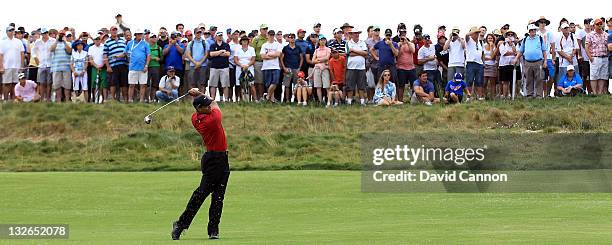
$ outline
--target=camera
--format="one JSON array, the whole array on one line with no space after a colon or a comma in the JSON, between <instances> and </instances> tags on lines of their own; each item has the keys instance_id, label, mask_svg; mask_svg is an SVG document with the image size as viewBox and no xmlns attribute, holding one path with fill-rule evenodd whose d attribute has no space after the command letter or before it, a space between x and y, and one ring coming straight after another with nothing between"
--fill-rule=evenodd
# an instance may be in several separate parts
<instances>
[{"instance_id":1,"label":"camera","mask_svg":"<svg viewBox=\"0 0 612 245\"><path fill-rule=\"evenodd\" d=\"M171 34L170 37L172 39L176 39L177 35L176 37L176 34Z\"/></svg>"},{"instance_id":2,"label":"camera","mask_svg":"<svg viewBox=\"0 0 612 245\"><path fill-rule=\"evenodd\" d=\"M57 41L58 39L58 42L63 42L64 34L59 34Z\"/></svg>"}]
</instances>

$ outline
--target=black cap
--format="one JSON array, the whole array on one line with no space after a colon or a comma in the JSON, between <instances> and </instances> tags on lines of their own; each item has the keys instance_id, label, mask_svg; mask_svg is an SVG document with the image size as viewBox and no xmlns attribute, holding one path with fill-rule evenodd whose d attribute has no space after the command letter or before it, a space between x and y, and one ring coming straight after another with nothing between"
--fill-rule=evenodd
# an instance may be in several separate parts
<instances>
[{"instance_id":1,"label":"black cap","mask_svg":"<svg viewBox=\"0 0 612 245\"><path fill-rule=\"evenodd\" d=\"M386 29L385 32L385 36L390 35L392 35L392 30L390 29Z\"/></svg>"},{"instance_id":2,"label":"black cap","mask_svg":"<svg viewBox=\"0 0 612 245\"><path fill-rule=\"evenodd\" d=\"M193 105L196 109L203 106L209 106L212 102L212 100L207 97L203 95L201 95L196 97L195 97L193 101Z\"/></svg>"}]
</instances>

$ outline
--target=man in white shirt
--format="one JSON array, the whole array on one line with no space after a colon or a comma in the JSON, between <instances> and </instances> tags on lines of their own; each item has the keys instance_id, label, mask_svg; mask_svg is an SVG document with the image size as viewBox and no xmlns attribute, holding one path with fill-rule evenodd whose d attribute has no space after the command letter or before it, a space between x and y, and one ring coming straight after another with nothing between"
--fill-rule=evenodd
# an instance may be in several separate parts
<instances>
[{"instance_id":1,"label":"man in white shirt","mask_svg":"<svg viewBox=\"0 0 612 245\"><path fill-rule=\"evenodd\" d=\"M460 31L458 27L454 27L452 30L451 38L446 42L443 49L444 51L449 50L449 60L447 74L447 78L453 78L455 73L459 73L465 76L465 54L466 42L464 38L460 37Z\"/></svg>"},{"instance_id":2,"label":"man in white shirt","mask_svg":"<svg viewBox=\"0 0 612 245\"><path fill-rule=\"evenodd\" d=\"M479 40L480 29L476 27L472 27L465 37L467 41L466 44L466 82L471 91L472 94L476 94L479 100L484 100L484 92L483 88L484 80L484 72L483 57L484 55L482 43ZM476 88L474 93L474 86Z\"/></svg>"},{"instance_id":3,"label":"man in white shirt","mask_svg":"<svg viewBox=\"0 0 612 245\"><path fill-rule=\"evenodd\" d=\"M423 65L423 70L427 72L428 80L432 82L435 88L434 96L439 97L439 91L442 85L441 77L440 73L438 69L438 62L436 56L435 46L431 45L431 37L427 34L423 34L423 39L425 39L425 45L419 49L417 58L419 65Z\"/></svg>"},{"instance_id":4,"label":"man in white shirt","mask_svg":"<svg viewBox=\"0 0 612 245\"><path fill-rule=\"evenodd\" d=\"M580 74L583 81L588 81L590 74L590 63L586 52L585 43L587 35L592 32L592 28L593 20L592 18L588 18L583 21L584 29L580 29L576 30L576 37L580 50L578 56L579 64L579 68L578 70ZM590 93L593 92L589 82L585 82L584 84L585 89Z\"/></svg>"},{"instance_id":5,"label":"man in white shirt","mask_svg":"<svg viewBox=\"0 0 612 245\"><path fill-rule=\"evenodd\" d=\"M34 47L32 51L32 55L35 60L39 64L37 74L37 81L40 86L41 97L43 101L50 101L51 91L52 78L51 69L51 52L50 48L53 43L55 43L55 39L50 37L49 32L46 28L41 28L41 33L42 37L34 42Z\"/></svg>"},{"instance_id":6,"label":"man in white shirt","mask_svg":"<svg viewBox=\"0 0 612 245\"><path fill-rule=\"evenodd\" d=\"M174 67L168 66L167 70L167 74L160 79L159 84L159 89L156 93L156 96L160 102L170 102L178 97L178 89L180 85L180 78L176 75Z\"/></svg>"},{"instance_id":7,"label":"man in white shirt","mask_svg":"<svg viewBox=\"0 0 612 245\"><path fill-rule=\"evenodd\" d=\"M570 26L566 23L562 23L561 28L562 34L559 40L556 44L556 49L559 55L560 59L559 68L559 72L557 82L567 73L567 66L571 65L577 68L578 64L576 56L579 50L579 47L575 37L570 31Z\"/></svg>"},{"instance_id":8,"label":"man in white shirt","mask_svg":"<svg viewBox=\"0 0 612 245\"><path fill-rule=\"evenodd\" d=\"M4 100L9 101L14 100L14 85L19 82L18 76L19 70L23 67L25 56L25 49L22 41L16 38L15 37L15 29L12 25L6 28L7 39L0 42L0 73L2 73L2 92Z\"/></svg>"},{"instance_id":9,"label":"man in white shirt","mask_svg":"<svg viewBox=\"0 0 612 245\"><path fill-rule=\"evenodd\" d=\"M88 50L89 59L90 65L92 68L92 74L90 86L94 93L95 94L101 95L95 103L102 103L104 99L108 94L107 73L105 68L104 55L104 46L102 43L102 36L99 32L94 38L94 45L90 46Z\"/></svg>"},{"instance_id":10,"label":"man in white shirt","mask_svg":"<svg viewBox=\"0 0 612 245\"><path fill-rule=\"evenodd\" d=\"M277 100L274 97L274 92L280 80L280 68L279 57L281 57L283 45L275 41L275 34L274 30L269 30L267 38L269 40L262 47L260 52L263 62L262 70L264 77L264 82L268 89L267 100L274 102Z\"/></svg>"},{"instance_id":11,"label":"man in white shirt","mask_svg":"<svg viewBox=\"0 0 612 245\"><path fill-rule=\"evenodd\" d=\"M366 73L366 61L365 59L368 55L368 49L366 43L358 38L362 31L356 29L350 30L351 39L347 43L348 49L348 53L346 77L347 104L352 104L353 94L356 89L358 93L361 105L365 105L365 93L367 88Z\"/></svg>"}]
</instances>

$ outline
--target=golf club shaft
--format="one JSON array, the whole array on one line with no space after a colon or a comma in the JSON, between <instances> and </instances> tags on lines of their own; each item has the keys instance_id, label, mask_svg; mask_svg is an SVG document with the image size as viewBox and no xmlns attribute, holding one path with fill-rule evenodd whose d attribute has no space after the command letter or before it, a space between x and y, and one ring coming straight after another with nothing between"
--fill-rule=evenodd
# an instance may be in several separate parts
<instances>
[{"instance_id":1,"label":"golf club shaft","mask_svg":"<svg viewBox=\"0 0 612 245\"><path fill-rule=\"evenodd\" d=\"M190 94L188 93L185 94L165 104L159 108L155 110L146 116L150 116L152 115L158 111L162 109L168 105L179 100L184 97Z\"/></svg>"}]
</instances>

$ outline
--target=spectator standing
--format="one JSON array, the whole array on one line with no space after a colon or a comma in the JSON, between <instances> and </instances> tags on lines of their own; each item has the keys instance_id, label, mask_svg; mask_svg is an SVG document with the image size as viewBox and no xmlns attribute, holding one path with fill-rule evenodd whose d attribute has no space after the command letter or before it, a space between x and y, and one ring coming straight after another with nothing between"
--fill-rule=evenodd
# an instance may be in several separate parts
<instances>
[{"instance_id":1,"label":"spectator standing","mask_svg":"<svg viewBox=\"0 0 612 245\"><path fill-rule=\"evenodd\" d=\"M118 29L115 25L110 28L110 37L104 44L104 60L106 63L107 73L111 73L110 86L110 96L115 100L119 101L123 97L123 101L127 101L128 79L128 69L126 53L126 40L118 36ZM121 96L117 90L116 89L121 89Z\"/></svg>"},{"instance_id":2,"label":"spectator standing","mask_svg":"<svg viewBox=\"0 0 612 245\"><path fill-rule=\"evenodd\" d=\"M376 52L372 52L374 59L379 60L379 71L388 69L391 73L391 80L397 80L396 58L399 53L398 47L399 48L398 44L391 40L392 34L391 29L385 29L385 38L381 41L380 41L373 47ZM375 77L380 77L380 74L376 74Z\"/></svg>"},{"instance_id":3,"label":"spectator standing","mask_svg":"<svg viewBox=\"0 0 612 245\"><path fill-rule=\"evenodd\" d=\"M247 84L241 83L246 79L240 79L243 75L243 73L250 72L252 77L255 72L254 66L256 57L256 55L253 47L249 46L249 39L246 35L240 38L240 47L235 50L234 59L236 66L236 76L238 80L236 85L249 90L251 95L254 96L256 95L256 90L254 84Z\"/></svg>"},{"instance_id":4,"label":"spectator standing","mask_svg":"<svg viewBox=\"0 0 612 245\"><path fill-rule=\"evenodd\" d=\"M281 55L280 60L281 67L284 72L283 80L284 92L284 101L290 104L292 95L291 96L292 86L296 84L298 79L297 74L304 61L304 55L301 50L296 44L295 39L295 34L291 33L288 36L289 44L283 47Z\"/></svg>"},{"instance_id":5,"label":"spectator standing","mask_svg":"<svg viewBox=\"0 0 612 245\"><path fill-rule=\"evenodd\" d=\"M262 45L259 53L263 61L262 67L262 71L264 78L265 85L267 88L267 100L275 103L276 99L274 96L274 92L276 88L280 81L280 68L281 70L279 59L282 53L283 46L275 40L275 34L274 30L268 30L267 37L268 41Z\"/></svg>"},{"instance_id":6,"label":"spectator standing","mask_svg":"<svg viewBox=\"0 0 612 245\"><path fill-rule=\"evenodd\" d=\"M361 105L365 105L365 96L367 84L366 83L366 57L368 57L368 48L365 42L360 39L361 30L353 29L350 34L352 38L347 42L348 50L348 55L346 77L347 104L352 105L353 93L356 92L358 93Z\"/></svg>"},{"instance_id":7,"label":"spectator standing","mask_svg":"<svg viewBox=\"0 0 612 245\"><path fill-rule=\"evenodd\" d=\"M453 77L455 73L461 73L463 77L465 73L465 54L466 42L464 38L460 37L460 31L458 27L454 27L451 32L451 38L446 42L444 46L444 50L448 50L449 54L449 61L448 66L447 77Z\"/></svg>"},{"instance_id":8,"label":"spectator standing","mask_svg":"<svg viewBox=\"0 0 612 245\"><path fill-rule=\"evenodd\" d=\"M579 51L579 47L575 37L570 31L570 25L564 22L561 26L562 33L559 39L556 43L556 47L555 50L557 51L560 58L559 66L558 83L567 71L567 68L570 64L574 67L578 67L578 61L576 57Z\"/></svg>"},{"instance_id":9,"label":"spectator standing","mask_svg":"<svg viewBox=\"0 0 612 245\"><path fill-rule=\"evenodd\" d=\"M156 98L155 94L158 88L160 78L163 53L162 48L158 44L158 38L155 33L151 33L148 41L150 50L150 58L148 70L148 80L147 85L150 87L148 88L149 94L145 97L148 97L148 102L153 102Z\"/></svg>"},{"instance_id":10,"label":"spectator standing","mask_svg":"<svg viewBox=\"0 0 612 245\"><path fill-rule=\"evenodd\" d=\"M497 78L498 70L497 53L499 52L495 43L496 37L492 34L486 34L486 42L484 46L484 56L483 54L484 62L484 79L485 95L488 91L489 95L489 99L493 99L497 97Z\"/></svg>"},{"instance_id":11,"label":"spectator standing","mask_svg":"<svg viewBox=\"0 0 612 245\"><path fill-rule=\"evenodd\" d=\"M220 94L220 101L228 101L232 98L229 98L229 88L230 84L229 69L229 59L231 52L230 45L223 41L223 32L217 32L215 36L215 43L212 44L208 52L208 56L210 61L210 81L209 88L212 100L214 100L216 96L216 92L217 88L222 88L222 94Z\"/></svg>"},{"instance_id":12,"label":"spectator standing","mask_svg":"<svg viewBox=\"0 0 612 245\"><path fill-rule=\"evenodd\" d=\"M594 94L603 94L608 92L605 86L605 83L608 78L608 49L607 45L608 41L608 34L603 29L603 21L597 18L594 22L594 31L588 34L587 35L585 40L588 59L590 63L590 81Z\"/></svg>"},{"instance_id":13,"label":"spectator standing","mask_svg":"<svg viewBox=\"0 0 612 245\"><path fill-rule=\"evenodd\" d=\"M81 96L83 93L85 101L89 101L88 86L88 77L87 73L88 63L88 53L84 49L85 44L79 40L78 40L73 43L73 50L71 55L71 59L70 66L72 74L72 82L73 80L72 88L75 93L74 97Z\"/></svg>"},{"instance_id":14,"label":"spectator standing","mask_svg":"<svg viewBox=\"0 0 612 245\"><path fill-rule=\"evenodd\" d=\"M61 102L63 97L66 101L70 101L70 91L72 88L72 79L70 65L71 55L70 57L72 51L70 43L67 39L64 32L60 32L56 42L51 46L52 54L52 65L53 83L52 87L56 94L55 102Z\"/></svg>"},{"instance_id":15,"label":"spectator standing","mask_svg":"<svg viewBox=\"0 0 612 245\"><path fill-rule=\"evenodd\" d=\"M513 78L513 74L515 67L513 62L518 53L518 49L515 44L516 38L516 33L510 30L505 32L505 38L502 42L498 44L499 56L499 80L501 84L501 99L509 98L509 85ZM516 87L522 87L517 84Z\"/></svg>"},{"instance_id":16,"label":"spectator standing","mask_svg":"<svg viewBox=\"0 0 612 245\"><path fill-rule=\"evenodd\" d=\"M536 30L538 29L533 23L528 26L529 35L523 39L519 52L513 63L513 64L517 64L520 58L524 57L525 62L523 68L525 79L525 96L528 98L538 98L542 90L542 69L546 69L547 63L545 62L547 54L547 50L542 37L536 35Z\"/></svg>"},{"instance_id":17,"label":"spectator standing","mask_svg":"<svg viewBox=\"0 0 612 245\"><path fill-rule=\"evenodd\" d=\"M255 79L255 84L257 93L253 94L257 102L261 99L264 92L264 81L262 69L263 65L263 60L261 56L261 50L263 45L268 42L268 27L265 23L260 26L260 35L252 39L251 46L253 47L256 54L256 61L254 65L255 73L254 75Z\"/></svg>"},{"instance_id":18,"label":"spectator standing","mask_svg":"<svg viewBox=\"0 0 612 245\"><path fill-rule=\"evenodd\" d=\"M185 51L185 45L180 42L180 38L176 32L170 35L169 42L166 46L165 45L163 50L164 58L164 66L166 70L171 66L175 69L175 75L179 77L182 81L184 74L183 58L182 57Z\"/></svg>"},{"instance_id":19,"label":"spectator standing","mask_svg":"<svg viewBox=\"0 0 612 245\"><path fill-rule=\"evenodd\" d=\"M436 59L437 57L439 67L442 68L441 73L441 81L447 81L448 76L447 75L448 71L449 59L449 52L448 50L444 50L444 46L447 40L446 36L442 35L439 34L437 38L437 44L435 45L436 55Z\"/></svg>"},{"instance_id":20,"label":"spectator standing","mask_svg":"<svg viewBox=\"0 0 612 245\"><path fill-rule=\"evenodd\" d=\"M208 82L206 79L206 71L208 55L209 47L206 41L202 38L203 31L200 29L195 29L195 38L187 44L185 55L189 63L190 69L188 74L190 85L189 89L194 88L198 88L201 92L206 93L206 87L208 86Z\"/></svg>"},{"instance_id":21,"label":"spectator standing","mask_svg":"<svg viewBox=\"0 0 612 245\"><path fill-rule=\"evenodd\" d=\"M94 96L97 93L101 96L98 98L93 97L92 100L98 99L98 101L94 101L94 103L102 103L105 98L107 98L108 94L107 72L105 67L104 54L104 47L102 44L102 36L98 33L94 38L94 43L89 49L88 53L89 59L89 63L92 68L92 75L90 79L91 81L89 86L93 91Z\"/></svg>"},{"instance_id":22,"label":"spectator standing","mask_svg":"<svg viewBox=\"0 0 612 245\"><path fill-rule=\"evenodd\" d=\"M334 105L337 106L342 96L342 91L344 91L344 86L346 66L346 55L341 55L337 50L333 50L329 62L329 66L331 85L334 86L334 90L339 90L335 92L336 96L330 96L336 99ZM336 92L340 91L340 93Z\"/></svg>"},{"instance_id":23,"label":"spectator standing","mask_svg":"<svg viewBox=\"0 0 612 245\"><path fill-rule=\"evenodd\" d=\"M129 58L129 68L128 81L129 87L128 98L128 102L132 103L133 102L135 86L139 85L139 90L140 94L139 98L141 103L145 102L146 87L148 79L148 68L150 61L150 48L148 43L144 40L143 36L144 32L139 29L134 32L135 37L127 45L126 51Z\"/></svg>"},{"instance_id":24,"label":"spectator standing","mask_svg":"<svg viewBox=\"0 0 612 245\"><path fill-rule=\"evenodd\" d=\"M2 78L3 96L5 101L10 101L14 100L14 87L19 81L18 75L21 68L23 68L25 56L25 49L23 43L15 37L15 29L12 25L6 28L7 39L0 41L0 73L2 73Z\"/></svg>"},{"instance_id":25,"label":"spectator standing","mask_svg":"<svg viewBox=\"0 0 612 245\"><path fill-rule=\"evenodd\" d=\"M34 46L32 50L32 58L35 59L38 64L37 81L40 86L39 90L41 95L41 101L50 101L52 80L51 65L52 58L50 49L52 45L56 40L50 37L49 32L46 28L41 28L41 38L34 42Z\"/></svg>"},{"instance_id":26,"label":"spectator standing","mask_svg":"<svg viewBox=\"0 0 612 245\"><path fill-rule=\"evenodd\" d=\"M406 36L400 36L399 48L399 52L397 60L398 78L396 82L397 84L396 88L397 90L397 101L403 102L404 89L407 87L412 88L412 82L417 79L416 70L415 64L413 63L415 54L415 48L414 43L410 42Z\"/></svg>"},{"instance_id":27,"label":"spectator standing","mask_svg":"<svg viewBox=\"0 0 612 245\"><path fill-rule=\"evenodd\" d=\"M328 62L331 55L331 49L326 46L327 40L324 35L320 35L318 47L315 51L313 55L313 63L315 64L314 73L314 88L316 89L318 101L323 104L323 89L328 89L330 86L330 82L329 69ZM331 105L331 98L328 98L328 105Z\"/></svg>"},{"instance_id":28,"label":"spectator standing","mask_svg":"<svg viewBox=\"0 0 612 245\"><path fill-rule=\"evenodd\" d=\"M472 88L476 87L474 92L479 100L484 100L484 94L483 87L484 81L483 50L483 46L479 39L479 36L482 30L476 27L472 27L469 32L466 36L466 74L467 82L468 86Z\"/></svg>"}]
</instances>

